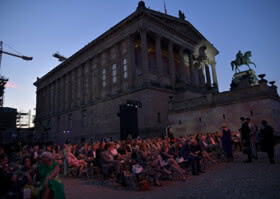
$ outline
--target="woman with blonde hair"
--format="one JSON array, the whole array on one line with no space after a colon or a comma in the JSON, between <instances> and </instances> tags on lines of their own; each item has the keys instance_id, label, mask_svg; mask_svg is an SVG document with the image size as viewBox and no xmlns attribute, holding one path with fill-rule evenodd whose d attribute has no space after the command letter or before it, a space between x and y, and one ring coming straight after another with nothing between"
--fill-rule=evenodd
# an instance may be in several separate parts
<instances>
[{"instance_id":1,"label":"woman with blonde hair","mask_svg":"<svg viewBox=\"0 0 280 199\"><path fill-rule=\"evenodd\" d=\"M43 152L41 156L41 163L39 163L38 168L38 178L40 182L41 198L44 199L52 198L59 199L65 199L64 188L64 186L62 182L57 178L59 173L59 166L57 162L55 162L52 153L48 152Z\"/></svg>"},{"instance_id":2,"label":"woman with blonde hair","mask_svg":"<svg viewBox=\"0 0 280 199\"><path fill-rule=\"evenodd\" d=\"M87 164L84 160L80 160L75 157L75 155L73 155L71 151L72 151L72 145L68 146L66 150L67 150L67 158L66 156L69 165L75 167L79 167L80 171L80 176L83 172L83 171Z\"/></svg>"}]
</instances>

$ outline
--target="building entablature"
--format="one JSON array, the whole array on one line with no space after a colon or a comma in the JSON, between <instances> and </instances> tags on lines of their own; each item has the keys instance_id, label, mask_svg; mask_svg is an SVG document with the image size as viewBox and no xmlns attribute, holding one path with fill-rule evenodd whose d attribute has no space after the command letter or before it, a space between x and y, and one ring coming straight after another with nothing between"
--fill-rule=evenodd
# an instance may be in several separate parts
<instances>
[{"instance_id":1,"label":"building entablature","mask_svg":"<svg viewBox=\"0 0 280 199\"><path fill-rule=\"evenodd\" d=\"M80 50L65 61L48 73L41 78L37 78L39 79L33 84L39 89L47 85L63 75L64 74L70 71L96 56L117 43L123 40L136 32L144 30L150 31L155 33L162 37L162 35L177 45L181 45L182 49L185 49L190 52L195 52L195 48L203 41L210 44L190 23L184 20L145 8L143 9L137 10L129 16L110 29L93 41ZM215 49L211 44L210 46ZM55 73L55 76L51 75ZM48 80L45 82L42 80ZM40 85L41 81L43 84ZM218 52L216 49L216 54ZM47 79L47 77L51 77Z\"/></svg>"}]
</instances>

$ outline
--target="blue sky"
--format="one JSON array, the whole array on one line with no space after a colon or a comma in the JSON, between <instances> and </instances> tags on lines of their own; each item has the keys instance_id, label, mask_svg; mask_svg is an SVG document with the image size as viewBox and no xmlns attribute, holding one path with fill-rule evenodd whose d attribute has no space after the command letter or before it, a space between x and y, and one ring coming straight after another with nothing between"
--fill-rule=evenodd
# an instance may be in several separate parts
<instances>
[{"instance_id":1,"label":"blue sky","mask_svg":"<svg viewBox=\"0 0 280 199\"><path fill-rule=\"evenodd\" d=\"M0 39L24 55L34 57L34 61L28 62L6 55L2 55L1 74L9 78L9 86L6 90L4 106L14 107L24 111L35 108L36 91L33 84L37 77L41 77L60 63L50 55L57 51L68 57L136 10L138 0L44 0L0 0ZM279 84L280 67L279 61L280 33L280 0L233 0L165 0L168 14L177 16L180 8L185 14L187 19L219 50L220 54L216 57L218 78L220 91L228 90L233 74L231 70L230 63L239 49L243 51L251 50L253 55L252 60L257 64L256 74L266 73L269 81L274 80ZM146 6L152 9L163 12L164 8L164 0L145 0ZM14 52L10 47L4 45L4 50Z\"/></svg>"}]
</instances>

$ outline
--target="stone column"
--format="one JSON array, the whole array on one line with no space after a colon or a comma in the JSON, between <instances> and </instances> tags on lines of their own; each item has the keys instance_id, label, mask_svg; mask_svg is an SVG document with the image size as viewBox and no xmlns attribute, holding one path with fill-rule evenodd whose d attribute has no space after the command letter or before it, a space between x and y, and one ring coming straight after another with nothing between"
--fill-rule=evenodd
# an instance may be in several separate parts
<instances>
[{"instance_id":1,"label":"stone column","mask_svg":"<svg viewBox=\"0 0 280 199\"><path fill-rule=\"evenodd\" d=\"M101 89L103 89L102 84L102 68L100 66L101 60L100 62L101 56L100 56L96 58L96 68L94 70L94 91L93 91L95 94L95 99L99 99L101 95Z\"/></svg>"},{"instance_id":2,"label":"stone column","mask_svg":"<svg viewBox=\"0 0 280 199\"><path fill-rule=\"evenodd\" d=\"M205 70L206 72L205 68L206 68L204 64L204 62L201 66L200 71L199 69L200 73L200 85L201 87L205 87L206 85L206 74Z\"/></svg>"},{"instance_id":3,"label":"stone column","mask_svg":"<svg viewBox=\"0 0 280 199\"><path fill-rule=\"evenodd\" d=\"M106 88L106 94L104 95L109 96L110 96L112 92L112 62L110 56L110 50L106 53L106 58L104 59L108 61L105 61L106 75L106 85L105 90Z\"/></svg>"},{"instance_id":4,"label":"stone column","mask_svg":"<svg viewBox=\"0 0 280 199\"><path fill-rule=\"evenodd\" d=\"M40 113L40 118L44 117L44 88L41 88L41 97L39 98L40 102L39 103L40 109L41 115Z\"/></svg>"},{"instance_id":5,"label":"stone column","mask_svg":"<svg viewBox=\"0 0 280 199\"><path fill-rule=\"evenodd\" d=\"M127 52L126 50L128 57L127 61L128 65L128 85L129 89L131 89L135 87L136 83L136 72L135 55L135 46L134 39L132 35L131 34L128 38L127 45ZM122 59L121 65L123 68L123 61ZM123 75L124 74L121 74L121 78L124 78ZM145 76L144 77L145 79Z\"/></svg>"},{"instance_id":6,"label":"stone column","mask_svg":"<svg viewBox=\"0 0 280 199\"><path fill-rule=\"evenodd\" d=\"M211 79L210 74L209 65L206 65L205 68L206 73L206 77L207 83L206 81L207 88L211 88Z\"/></svg>"},{"instance_id":7,"label":"stone column","mask_svg":"<svg viewBox=\"0 0 280 199\"><path fill-rule=\"evenodd\" d=\"M161 53L161 37L162 36L158 35L156 37L156 60L158 75L158 80L161 87L165 86L164 85L163 78L163 71L162 69L163 65Z\"/></svg>"},{"instance_id":8,"label":"stone column","mask_svg":"<svg viewBox=\"0 0 280 199\"><path fill-rule=\"evenodd\" d=\"M51 95L50 93L51 96L51 100L50 98L51 102L51 117L53 115L54 111L54 84L53 81L50 85L50 89Z\"/></svg>"},{"instance_id":9,"label":"stone column","mask_svg":"<svg viewBox=\"0 0 280 199\"><path fill-rule=\"evenodd\" d=\"M117 63L116 61L117 67L116 65L117 69L117 79L116 86L118 91L120 92L122 90L123 78L123 62L122 51L121 46L122 48L121 44L118 44L116 48L116 53L117 59L116 57ZM125 45L125 48L129 48L128 47L128 45ZM128 49L127 50L126 52L128 52ZM128 56L129 58L129 55Z\"/></svg>"},{"instance_id":10,"label":"stone column","mask_svg":"<svg viewBox=\"0 0 280 199\"><path fill-rule=\"evenodd\" d=\"M145 29L141 29L140 31L141 43L141 52L142 62L142 66L143 76L144 84L148 84L149 82L149 73L148 56L147 39L147 31Z\"/></svg>"},{"instance_id":11,"label":"stone column","mask_svg":"<svg viewBox=\"0 0 280 199\"><path fill-rule=\"evenodd\" d=\"M58 101L59 99L58 111L59 113L63 111L63 107L64 103L63 104L64 90L64 76L62 76L61 78L60 76L59 83L60 81L59 88L60 92L59 97Z\"/></svg>"},{"instance_id":12,"label":"stone column","mask_svg":"<svg viewBox=\"0 0 280 199\"><path fill-rule=\"evenodd\" d=\"M195 69L194 61L193 58L193 54L191 53L189 54L190 68L190 74L191 84L196 87L200 86L197 84L199 84L198 79L198 74L199 76L198 72L199 71Z\"/></svg>"},{"instance_id":13,"label":"stone column","mask_svg":"<svg viewBox=\"0 0 280 199\"><path fill-rule=\"evenodd\" d=\"M218 83L216 71L216 63L214 62L215 63L211 63L212 73L214 85L214 87L218 89Z\"/></svg>"},{"instance_id":14,"label":"stone column","mask_svg":"<svg viewBox=\"0 0 280 199\"><path fill-rule=\"evenodd\" d=\"M92 60L91 71L91 85L92 83L91 90L91 101L94 102L95 102L95 101L97 98L98 91L96 90L97 86L97 78L96 74L97 68L97 60L98 58L97 57Z\"/></svg>"},{"instance_id":15,"label":"stone column","mask_svg":"<svg viewBox=\"0 0 280 199\"><path fill-rule=\"evenodd\" d=\"M60 78L56 80L56 86L55 90L56 94L55 103L55 113L59 113L60 111L60 103L61 93L62 95L60 88L61 78Z\"/></svg>"},{"instance_id":16,"label":"stone column","mask_svg":"<svg viewBox=\"0 0 280 199\"><path fill-rule=\"evenodd\" d=\"M40 107L41 104L41 100L40 102L41 98L41 93L38 89L38 88L37 86L36 93L36 109L37 117L40 117L41 113L41 105Z\"/></svg>"},{"instance_id":17,"label":"stone column","mask_svg":"<svg viewBox=\"0 0 280 199\"><path fill-rule=\"evenodd\" d=\"M82 65L80 65L79 67L78 65L77 72L77 79L76 77L77 85L77 90L76 88L77 98L76 105L79 106L81 105L81 101L82 85Z\"/></svg>"},{"instance_id":18,"label":"stone column","mask_svg":"<svg viewBox=\"0 0 280 199\"><path fill-rule=\"evenodd\" d=\"M67 94L69 94L65 97L67 97L66 102L67 105L66 110L69 111L71 110L72 104L72 85L73 87L72 82L72 71L70 71L67 76Z\"/></svg>"},{"instance_id":19,"label":"stone column","mask_svg":"<svg viewBox=\"0 0 280 199\"><path fill-rule=\"evenodd\" d=\"M180 63L179 74L181 79L185 84L186 80L185 66L184 55L184 49L182 46L179 51Z\"/></svg>"},{"instance_id":20,"label":"stone column","mask_svg":"<svg viewBox=\"0 0 280 199\"><path fill-rule=\"evenodd\" d=\"M79 67L72 72L74 72L73 76L74 74L73 82L74 80L74 91L73 95L74 99L74 106L75 108L79 106L80 95L79 90Z\"/></svg>"},{"instance_id":21,"label":"stone column","mask_svg":"<svg viewBox=\"0 0 280 199\"><path fill-rule=\"evenodd\" d=\"M67 92L68 86L67 82L68 74L68 73L64 75L63 80L63 89L62 104L62 111L65 112L67 108L67 100L68 90Z\"/></svg>"},{"instance_id":22,"label":"stone column","mask_svg":"<svg viewBox=\"0 0 280 199\"><path fill-rule=\"evenodd\" d=\"M58 99L57 101L59 93L57 92L58 90L58 80L55 80L54 85L54 100L53 98L54 102L54 114L58 113L57 112L57 105Z\"/></svg>"},{"instance_id":23,"label":"stone column","mask_svg":"<svg viewBox=\"0 0 280 199\"><path fill-rule=\"evenodd\" d=\"M81 66L80 81L80 104L81 106L85 104L85 82L86 78L85 73L85 64L82 64Z\"/></svg>"},{"instance_id":24,"label":"stone column","mask_svg":"<svg viewBox=\"0 0 280 199\"><path fill-rule=\"evenodd\" d=\"M172 88L175 89L176 78L175 67L174 59L173 48L173 44L170 40L168 46L168 57L169 63L170 79Z\"/></svg>"},{"instance_id":25,"label":"stone column","mask_svg":"<svg viewBox=\"0 0 280 199\"><path fill-rule=\"evenodd\" d=\"M76 99L77 95L76 90L76 84L77 86L76 82L77 76L76 77L77 73L77 70L75 69L73 69L71 73L71 109L73 109L75 107L76 103Z\"/></svg>"},{"instance_id":26,"label":"stone column","mask_svg":"<svg viewBox=\"0 0 280 199\"><path fill-rule=\"evenodd\" d=\"M89 104L92 98L92 91L91 93L92 87L92 76L91 78L92 72L92 60L90 60L86 62L85 69L85 81L86 79L85 84L85 104Z\"/></svg>"}]
</instances>

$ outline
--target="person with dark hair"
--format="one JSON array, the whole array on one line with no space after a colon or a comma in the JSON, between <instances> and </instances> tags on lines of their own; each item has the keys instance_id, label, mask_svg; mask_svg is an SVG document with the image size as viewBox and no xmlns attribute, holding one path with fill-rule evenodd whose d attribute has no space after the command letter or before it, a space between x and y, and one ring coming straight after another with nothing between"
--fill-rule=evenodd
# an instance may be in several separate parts
<instances>
[{"instance_id":1,"label":"person with dark hair","mask_svg":"<svg viewBox=\"0 0 280 199\"><path fill-rule=\"evenodd\" d=\"M11 186L12 182L12 174L11 174L7 172L8 160L7 156L3 153L4 154L0 154L0 186L0 195L1 197L5 195L7 193Z\"/></svg>"},{"instance_id":2,"label":"person with dark hair","mask_svg":"<svg viewBox=\"0 0 280 199\"><path fill-rule=\"evenodd\" d=\"M251 163L252 161L252 155L250 147L250 129L248 123L245 119L246 118L242 117L240 118L242 125L240 129L239 129L241 134L241 138L243 146L243 153L248 155L248 159L243 162L247 163Z\"/></svg>"},{"instance_id":3,"label":"person with dark hair","mask_svg":"<svg viewBox=\"0 0 280 199\"><path fill-rule=\"evenodd\" d=\"M105 174L108 174L112 172L116 172L115 173L117 177L117 182L121 183L121 164L119 160L114 160L114 154L113 156L115 150L114 145L110 143L107 143L105 146L105 151L101 152L100 157L100 161L102 169Z\"/></svg>"},{"instance_id":4,"label":"person with dark hair","mask_svg":"<svg viewBox=\"0 0 280 199\"><path fill-rule=\"evenodd\" d=\"M196 139L192 139L190 143L189 154L189 160L191 161L192 167L192 175L199 175L199 173L203 173L205 172L201 170L200 161L202 157L202 153L201 148Z\"/></svg>"},{"instance_id":5,"label":"person with dark hair","mask_svg":"<svg viewBox=\"0 0 280 199\"><path fill-rule=\"evenodd\" d=\"M263 120L262 122L261 135L262 136L261 145L262 150L267 153L269 160L271 164L275 164L274 155L274 143L275 145L274 136L274 129L269 125L268 125L267 121Z\"/></svg>"},{"instance_id":6,"label":"person with dark hair","mask_svg":"<svg viewBox=\"0 0 280 199\"><path fill-rule=\"evenodd\" d=\"M168 136L170 139L174 139L173 129L170 127L168 129Z\"/></svg>"},{"instance_id":7,"label":"person with dark hair","mask_svg":"<svg viewBox=\"0 0 280 199\"><path fill-rule=\"evenodd\" d=\"M233 161L232 144L232 140L230 128L229 130L226 126L227 125L223 125L221 129L222 131L222 138L221 136L222 145L223 149L226 154L227 158L229 161Z\"/></svg>"},{"instance_id":8,"label":"person with dark hair","mask_svg":"<svg viewBox=\"0 0 280 199\"><path fill-rule=\"evenodd\" d=\"M1 154L0 157L0 198L7 196L9 193L13 193L14 194L22 187L21 185L17 186L16 181L17 183L17 175L10 172L9 171L8 162L8 158L6 154Z\"/></svg>"},{"instance_id":9,"label":"person with dark hair","mask_svg":"<svg viewBox=\"0 0 280 199\"><path fill-rule=\"evenodd\" d=\"M192 149L193 153L195 150L193 149L194 147L194 143L189 142L189 140L186 140L179 153L180 156L184 158L184 160L189 160L191 164L192 168L192 175L199 175L200 168L200 157L195 154L191 154L190 148L192 147ZM191 140L194 142L197 140Z\"/></svg>"}]
</instances>

